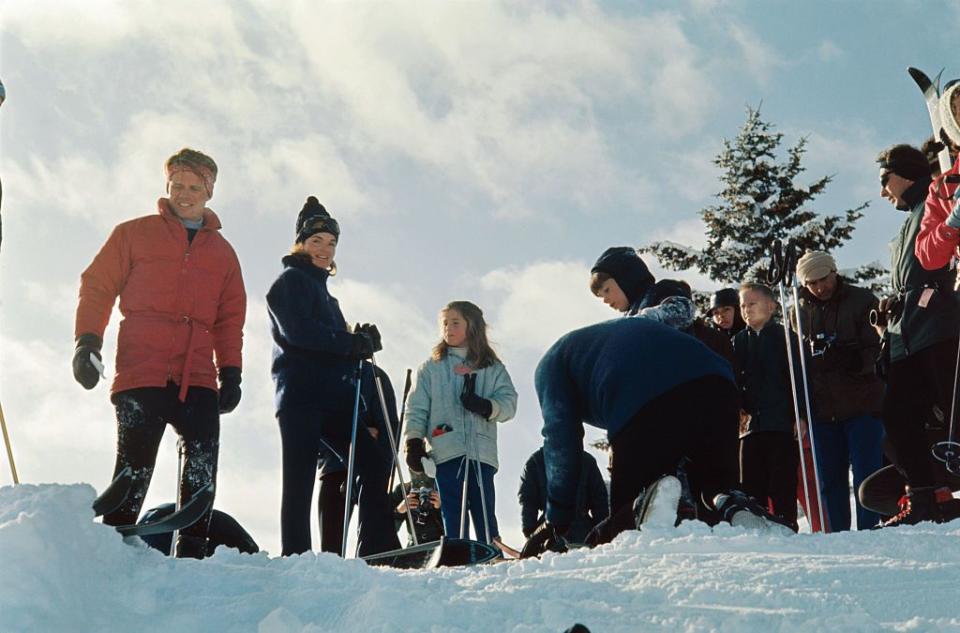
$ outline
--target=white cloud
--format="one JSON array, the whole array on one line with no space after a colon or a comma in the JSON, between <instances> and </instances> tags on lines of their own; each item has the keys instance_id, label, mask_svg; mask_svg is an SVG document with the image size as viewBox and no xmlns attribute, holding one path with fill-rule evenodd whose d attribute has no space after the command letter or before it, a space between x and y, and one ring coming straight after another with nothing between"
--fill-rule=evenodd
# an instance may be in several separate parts
<instances>
[{"instance_id":1,"label":"white cloud","mask_svg":"<svg viewBox=\"0 0 960 633\"><path fill-rule=\"evenodd\" d=\"M744 25L732 22L727 26L731 36L739 48L747 68L760 84L767 84L775 71L785 64L785 60L769 45Z\"/></svg>"},{"instance_id":2,"label":"white cloud","mask_svg":"<svg viewBox=\"0 0 960 633\"><path fill-rule=\"evenodd\" d=\"M833 61L841 57L845 54L845 51L841 48L832 40L823 40L817 48L817 53L821 61L828 62Z\"/></svg>"}]
</instances>

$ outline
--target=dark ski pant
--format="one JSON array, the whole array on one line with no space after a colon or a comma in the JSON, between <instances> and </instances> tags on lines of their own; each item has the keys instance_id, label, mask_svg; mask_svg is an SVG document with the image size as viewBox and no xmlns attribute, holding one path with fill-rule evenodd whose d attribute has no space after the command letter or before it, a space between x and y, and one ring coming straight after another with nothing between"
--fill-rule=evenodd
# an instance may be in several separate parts
<instances>
[{"instance_id":1,"label":"dark ski pant","mask_svg":"<svg viewBox=\"0 0 960 633\"><path fill-rule=\"evenodd\" d=\"M793 524L797 521L797 495L799 459L799 447L795 437L791 433L771 431L752 432L740 439L740 471L742 490L759 501L763 505L767 505L768 498L772 503L772 512Z\"/></svg>"},{"instance_id":2,"label":"dark ski pant","mask_svg":"<svg viewBox=\"0 0 960 633\"><path fill-rule=\"evenodd\" d=\"M306 552L311 549L310 512L319 456L322 447L328 446L346 458L350 440L351 424L349 419L323 419L341 417L325 415L322 411L282 411L278 416L281 435L282 455L281 543L283 556ZM400 544L395 532L386 489L389 477L390 459L362 424L358 429L356 442L355 473L361 483L358 504L359 540L357 553L361 556L400 548Z\"/></svg>"},{"instance_id":3,"label":"dark ski pant","mask_svg":"<svg viewBox=\"0 0 960 633\"><path fill-rule=\"evenodd\" d=\"M179 386L171 382L165 387L144 387L118 392L112 396L117 418L117 453L114 476L126 467L130 467L133 474L133 486L126 502L115 511L104 516L103 522L108 525L123 525L136 523L154 471L158 449L167 424L172 426L184 443L184 465L178 488L179 502L184 505L194 494L209 483L216 483L220 429L218 395L216 391L207 388L189 387L184 403L178 400ZM207 538L210 516L210 512L191 526L180 531L181 537Z\"/></svg>"},{"instance_id":4,"label":"dark ski pant","mask_svg":"<svg viewBox=\"0 0 960 633\"><path fill-rule=\"evenodd\" d=\"M467 486L467 507L473 526L473 532L477 540L487 543L500 536L495 511L494 466L473 460L469 460L469 480ZM437 471L435 480L441 499L441 510L445 535L458 539L461 535L461 521L465 458L459 457L436 465ZM486 524L484 520L482 500L486 504ZM483 497L481 500L480 483L483 487ZM489 526L489 534L486 534L485 525ZM479 478L477 467L479 463Z\"/></svg>"},{"instance_id":5,"label":"dark ski pant","mask_svg":"<svg viewBox=\"0 0 960 633\"><path fill-rule=\"evenodd\" d=\"M320 528L320 551L334 553L339 555L342 551L343 523L344 517L346 469L321 475L318 496L318 516Z\"/></svg>"},{"instance_id":6,"label":"dark ski pant","mask_svg":"<svg viewBox=\"0 0 960 633\"><path fill-rule=\"evenodd\" d=\"M850 530L851 525L849 473L852 469L854 490L858 490L864 479L881 467L883 454L882 447L884 434L882 421L867 414L835 422L814 422L814 438L822 499L824 503L831 532ZM876 526L880 519L879 515L863 507L857 498L856 509L857 529L868 529Z\"/></svg>"},{"instance_id":7,"label":"dark ski pant","mask_svg":"<svg viewBox=\"0 0 960 633\"><path fill-rule=\"evenodd\" d=\"M662 476L675 474L682 458L689 458L686 470L692 486L701 490L703 497L711 501L716 494L737 487L737 438L739 419L739 396L735 383L718 376L707 376L680 385L654 399L642 408L620 431L610 438L612 454L610 502L614 533L633 527L632 503L643 489Z\"/></svg>"},{"instance_id":8,"label":"dark ski pant","mask_svg":"<svg viewBox=\"0 0 960 633\"><path fill-rule=\"evenodd\" d=\"M912 488L934 486L936 482L930 458L931 450L923 424L934 404L949 418L954 386L954 373L958 342L956 338L933 345L890 364L887 377L887 389L883 404L883 420L887 435L895 453L895 464Z\"/></svg>"}]
</instances>

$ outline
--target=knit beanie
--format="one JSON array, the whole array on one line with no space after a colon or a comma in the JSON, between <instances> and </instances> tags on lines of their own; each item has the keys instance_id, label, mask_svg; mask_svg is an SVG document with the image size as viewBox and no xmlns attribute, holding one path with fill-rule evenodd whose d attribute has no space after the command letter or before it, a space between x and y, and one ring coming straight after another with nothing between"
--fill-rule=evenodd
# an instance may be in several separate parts
<instances>
[{"instance_id":1,"label":"knit beanie","mask_svg":"<svg viewBox=\"0 0 960 633\"><path fill-rule=\"evenodd\" d=\"M314 234L325 232L334 235L339 242L340 230L337 221L331 217L322 204L313 196L309 196L299 214L296 223L296 243L303 243Z\"/></svg>"},{"instance_id":2,"label":"knit beanie","mask_svg":"<svg viewBox=\"0 0 960 633\"><path fill-rule=\"evenodd\" d=\"M954 145L960 146L960 126L955 117L951 102L956 94L960 98L956 91L960 88L960 81L956 81L949 85L939 99L938 105L940 117L941 125L947 135Z\"/></svg>"},{"instance_id":3,"label":"knit beanie","mask_svg":"<svg viewBox=\"0 0 960 633\"><path fill-rule=\"evenodd\" d=\"M807 251L797 262L796 270L797 278L803 284L826 277L829 273L837 270L836 262L832 256L825 252L821 251Z\"/></svg>"},{"instance_id":4,"label":"knit beanie","mask_svg":"<svg viewBox=\"0 0 960 633\"><path fill-rule=\"evenodd\" d=\"M632 247L609 247L598 259L591 270L591 273L602 272L607 274L614 279L627 298L631 305L643 297L655 280L643 261Z\"/></svg>"}]
</instances>

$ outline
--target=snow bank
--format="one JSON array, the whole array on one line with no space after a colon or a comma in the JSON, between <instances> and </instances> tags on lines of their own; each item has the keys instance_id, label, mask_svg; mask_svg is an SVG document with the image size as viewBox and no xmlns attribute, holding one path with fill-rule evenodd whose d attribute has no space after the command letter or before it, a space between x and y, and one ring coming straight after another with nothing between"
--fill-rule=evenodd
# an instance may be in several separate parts
<instances>
[{"instance_id":1,"label":"snow bank","mask_svg":"<svg viewBox=\"0 0 960 633\"><path fill-rule=\"evenodd\" d=\"M95 495L90 485L52 485L0 487L0 632L65 631L247 631L262 633L419 631L425 633L464 631L561 632L577 620L596 633L647 631L723 632L790 631L960 631L960 522L894 529L881 532L771 537L723 526L711 532L705 525L686 524L678 529L626 534L609 546L536 560L426 572L384 570L325 554L279 559L265 553L249 556L222 549L207 561L171 560L134 539L126 543L112 529L94 522L89 507Z\"/></svg>"}]
</instances>

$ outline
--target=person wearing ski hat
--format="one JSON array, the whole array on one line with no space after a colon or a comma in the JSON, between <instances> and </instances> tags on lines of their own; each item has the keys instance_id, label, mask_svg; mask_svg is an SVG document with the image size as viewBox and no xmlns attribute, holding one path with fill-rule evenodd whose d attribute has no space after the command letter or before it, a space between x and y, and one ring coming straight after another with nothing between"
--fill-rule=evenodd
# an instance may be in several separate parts
<instances>
[{"instance_id":1,"label":"person wearing ski hat","mask_svg":"<svg viewBox=\"0 0 960 633\"><path fill-rule=\"evenodd\" d=\"M725 288L715 292L712 297L710 308L707 312L707 316L714 328L724 333L731 339L746 326L740 313L739 300L739 294L735 288Z\"/></svg>"},{"instance_id":2,"label":"person wearing ski hat","mask_svg":"<svg viewBox=\"0 0 960 633\"><path fill-rule=\"evenodd\" d=\"M804 287L800 292L799 317L810 359L808 364L815 445L822 498L825 504L831 532L849 530L851 526L849 472L853 471L853 484L856 491L865 479L882 466L882 445L884 434L879 410L885 388L874 372L874 362L880 350L879 336L870 324L869 313L877 307L878 301L871 291L854 285L838 274L835 259L824 251L809 251L799 258L796 267L797 278ZM864 508L858 501L856 508L856 529L871 529L879 522L880 516Z\"/></svg>"},{"instance_id":3,"label":"person wearing ski hat","mask_svg":"<svg viewBox=\"0 0 960 633\"><path fill-rule=\"evenodd\" d=\"M283 269L266 294L273 344L271 372L275 385L275 407L281 438L282 464L281 533L282 555L289 556L311 550L310 513L314 482L322 449L328 449L346 461L351 442L355 442L355 470L363 492L359 497L359 556L400 548L386 491L391 463L373 429L361 428L354 439L351 435L358 363L382 349L379 330L369 323L349 330L337 300L329 294L326 280L337 272L335 259L340 237L340 226L314 196L308 197L298 216L295 229L295 242L290 254L282 258ZM372 365L364 362L361 382L373 385Z\"/></svg>"},{"instance_id":4,"label":"person wearing ski hat","mask_svg":"<svg viewBox=\"0 0 960 633\"><path fill-rule=\"evenodd\" d=\"M246 295L238 258L228 241L222 236L220 219L206 205L212 196L218 170L213 158L186 147L165 161L167 196L157 200L157 213L118 224L82 276L75 325L76 346L73 361L74 378L86 389L93 389L100 377L102 338L118 296L121 315L111 399L116 409L118 436L114 476L128 466L133 472L133 489L121 507L103 517L107 525L133 524L137 519L151 479L160 442L167 423L173 427L184 443L184 466L179 486L179 498L182 504L207 485L216 482L221 414L230 413L241 401L242 333L246 309ZM201 558L205 551L210 512L198 522L180 532L176 547L177 557Z\"/></svg>"},{"instance_id":5,"label":"person wearing ski hat","mask_svg":"<svg viewBox=\"0 0 960 633\"><path fill-rule=\"evenodd\" d=\"M925 270L938 270L948 265L954 256L960 254L960 209L956 198L958 183L949 181L955 179L960 169L960 157L947 172L938 176L930 183L926 196L924 211L915 243L916 257ZM960 114L960 82L955 82L946 89L939 102L940 116L943 127L943 134L954 147L960 146L960 126L957 122L957 114Z\"/></svg>"},{"instance_id":6,"label":"person wearing ski hat","mask_svg":"<svg viewBox=\"0 0 960 633\"><path fill-rule=\"evenodd\" d=\"M882 316L876 328L884 340L878 367L887 384L882 406L882 417L887 437L895 454L895 464L908 483L908 490L902 499L901 511L882 525L893 526L929 521L940 522L951 519L953 512L949 488L938 486L923 425L924 413L936 406L942 411L950 411L954 387L954 372L958 340L957 329L960 322L960 299L953 289L954 273L946 261L932 271L923 266L919 255L932 253L918 241L931 185L927 160L921 151L911 146L901 144L885 149L877 158L880 168L881 195L899 210L909 214L891 244L891 284L894 294L880 300L877 312ZM939 235L947 235L944 229L936 229Z\"/></svg>"},{"instance_id":7,"label":"person wearing ski hat","mask_svg":"<svg viewBox=\"0 0 960 633\"><path fill-rule=\"evenodd\" d=\"M552 345L536 367L535 385L543 417L543 454L546 476L546 517L529 537L523 549L523 557L565 549L564 537L574 520L585 423L607 431L611 447L610 517L595 528L588 540L592 545L611 541L621 531L637 527L652 501L676 515L682 487L673 474L682 459L689 458L688 473L693 470L704 484L703 496L715 504L723 519L730 520L744 510L765 525L776 520L738 490L737 440L739 401L731 365L691 336L651 319L633 318L604 321L569 332Z\"/></svg>"},{"instance_id":8,"label":"person wearing ski hat","mask_svg":"<svg viewBox=\"0 0 960 633\"><path fill-rule=\"evenodd\" d=\"M609 247L597 260L591 270L590 288L592 293L612 308L629 316L635 316L645 305L646 295L655 282L654 277L633 247Z\"/></svg>"}]
</instances>

